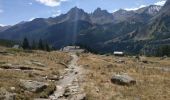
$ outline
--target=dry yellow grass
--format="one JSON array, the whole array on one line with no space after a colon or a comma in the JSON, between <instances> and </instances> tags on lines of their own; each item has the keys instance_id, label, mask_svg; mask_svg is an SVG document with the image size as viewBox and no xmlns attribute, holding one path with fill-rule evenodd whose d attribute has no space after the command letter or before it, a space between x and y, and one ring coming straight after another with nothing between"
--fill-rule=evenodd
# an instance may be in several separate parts
<instances>
[{"instance_id":1,"label":"dry yellow grass","mask_svg":"<svg viewBox=\"0 0 170 100\"><path fill-rule=\"evenodd\" d=\"M4 88L8 91L12 93L17 93L17 100L22 99L30 99L33 97L47 97L48 93L55 88L55 86L53 82L50 82L44 79L44 77L48 76L52 76L56 75L61 74L64 72L65 66L59 63L62 63L68 64L71 59L70 55L66 53L58 52L52 52L34 51L30 52L32 53L27 53L22 50L16 50L4 48L1 50L10 52L6 55L0 54L0 66L5 64L20 65L26 66L32 68L36 69L34 70L28 70L22 71L20 70L0 69L0 88ZM24 90L20 85L20 79L31 80L46 82L50 84L49 88L47 88L44 92L40 93L32 93ZM44 67L31 63L30 62L32 61L36 61L45 65ZM11 87L15 87L16 89L13 91L12 92Z\"/></svg>"},{"instance_id":2,"label":"dry yellow grass","mask_svg":"<svg viewBox=\"0 0 170 100\"><path fill-rule=\"evenodd\" d=\"M79 54L80 59L79 59L78 63L83 66L85 73L82 84L87 95L87 100L168 100L170 97L170 72L162 70L158 68L170 68L170 58L165 59L160 61L160 58L150 57L143 58L142 60L145 60L149 63L144 63L141 61L139 61L132 57L123 57L105 56L89 54ZM64 73L65 65L62 63L68 64L71 59L70 55L66 53L60 52L52 52L34 51L30 53L27 53L21 50L13 50L5 48L0 49L1 50L10 52L9 56L0 54L0 66L4 64L17 64L26 66L36 69L32 71L8 70L0 69L0 88L2 87L12 93L17 93L17 99L31 99L31 97L46 97L51 90L55 87L53 82L49 82L42 77L56 75ZM52 85L42 93L33 93L26 91L20 87L19 79L33 80L47 82ZM133 86L121 86L114 84L112 84L110 80L113 74L117 74L118 73L126 73L128 74L137 80L137 84ZM45 67L39 66L35 64L30 63L30 61L36 61L41 63L45 65ZM125 61L125 63L119 63L115 61L121 60ZM11 90L11 87L16 87L15 91Z\"/></svg>"},{"instance_id":3,"label":"dry yellow grass","mask_svg":"<svg viewBox=\"0 0 170 100\"><path fill-rule=\"evenodd\" d=\"M164 60L160 60L160 58L147 58L146 56L145 60L149 62L148 63L144 63L136 60L135 58L129 57L120 57L108 56L104 56L89 54L82 54L80 57L79 61L79 65L82 65L87 72L85 76L84 81L82 84L87 94L87 99L90 100L168 100L170 97L170 72L163 71L160 69L156 69L157 67L161 67L170 68L170 59L168 58ZM113 74L115 74L116 73L126 73L128 74L137 80L137 84L133 86L121 86L113 84L112 84L110 80ZM125 61L125 63L117 63L116 61L120 59Z\"/></svg>"}]
</instances>

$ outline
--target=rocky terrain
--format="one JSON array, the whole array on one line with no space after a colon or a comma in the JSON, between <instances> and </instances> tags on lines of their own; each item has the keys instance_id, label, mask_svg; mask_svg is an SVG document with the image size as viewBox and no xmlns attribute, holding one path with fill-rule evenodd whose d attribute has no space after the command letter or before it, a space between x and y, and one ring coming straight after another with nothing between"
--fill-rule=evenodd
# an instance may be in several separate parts
<instances>
[{"instance_id":1,"label":"rocky terrain","mask_svg":"<svg viewBox=\"0 0 170 100\"><path fill-rule=\"evenodd\" d=\"M131 100L135 99L142 100L167 100L170 96L170 78L169 80L170 72L170 58L164 57L160 58L152 57L134 57L132 56L118 57L111 55L96 55L89 53L63 52L56 51L50 52L15 49L0 47L0 99L3 100L126 100Z\"/></svg>"},{"instance_id":2,"label":"rocky terrain","mask_svg":"<svg viewBox=\"0 0 170 100\"><path fill-rule=\"evenodd\" d=\"M57 52L53 52L33 51L28 51L13 49L1 47L0 52L0 96L1 100L5 99L6 100L24 100L28 99L32 100L34 98L48 98L56 89L56 84L55 82L62 78L62 75L64 75L66 66L70 61L71 59L70 55L67 53ZM16 98L14 99L11 98Z\"/></svg>"}]
</instances>

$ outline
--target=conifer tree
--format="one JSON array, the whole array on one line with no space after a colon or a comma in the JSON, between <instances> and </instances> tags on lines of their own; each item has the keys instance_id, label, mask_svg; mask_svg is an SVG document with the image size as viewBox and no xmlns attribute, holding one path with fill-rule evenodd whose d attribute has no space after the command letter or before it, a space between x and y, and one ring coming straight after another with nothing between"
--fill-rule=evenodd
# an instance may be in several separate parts
<instances>
[{"instance_id":1,"label":"conifer tree","mask_svg":"<svg viewBox=\"0 0 170 100\"><path fill-rule=\"evenodd\" d=\"M37 43L33 40L32 42L31 49L35 49L33 50L37 49Z\"/></svg>"},{"instance_id":2,"label":"conifer tree","mask_svg":"<svg viewBox=\"0 0 170 100\"><path fill-rule=\"evenodd\" d=\"M50 52L50 46L46 43L45 47L46 51Z\"/></svg>"},{"instance_id":3,"label":"conifer tree","mask_svg":"<svg viewBox=\"0 0 170 100\"><path fill-rule=\"evenodd\" d=\"M41 50L45 50L45 49L42 39L40 39L38 45L38 49Z\"/></svg>"},{"instance_id":4,"label":"conifer tree","mask_svg":"<svg viewBox=\"0 0 170 100\"><path fill-rule=\"evenodd\" d=\"M25 37L22 44L22 48L25 49L30 49L30 47L28 39Z\"/></svg>"}]
</instances>

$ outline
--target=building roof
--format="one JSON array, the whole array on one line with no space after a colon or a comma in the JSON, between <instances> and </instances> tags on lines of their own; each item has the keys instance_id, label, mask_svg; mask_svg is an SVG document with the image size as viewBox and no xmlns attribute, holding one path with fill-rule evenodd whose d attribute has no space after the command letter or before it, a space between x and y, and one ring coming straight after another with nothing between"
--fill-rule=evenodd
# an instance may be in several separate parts
<instances>
[{"instance_id":1,"label":"building roof","mask_svg":"<svg viewBox=\"0 0 170 100\"><path fill-rule=\"evenodd\" d=\"M115 51L114 54L118 54L121 55L125 53L123 52Z\"/></svg>"}]
</instances>

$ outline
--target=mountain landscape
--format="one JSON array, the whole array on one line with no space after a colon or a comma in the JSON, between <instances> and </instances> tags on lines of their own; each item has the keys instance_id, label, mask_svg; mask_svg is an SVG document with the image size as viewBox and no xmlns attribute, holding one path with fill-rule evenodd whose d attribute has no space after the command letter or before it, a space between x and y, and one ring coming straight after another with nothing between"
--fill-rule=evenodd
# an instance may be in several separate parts
<instances>
[{"instance_id":1,"label":"mountain landscape","mask_svg":"<svg viewBox=\"0 0 170 100\"><path fill-rule=\"evenodd\" d=\"M4 31L11 27L12 26L0 26L0 32Z\"/></svg>"},{"instance_id":2,"label":"mountain landscape","mask_svg":"<svg viewBox=\"0 0 170 100\"><path fill-rule=\"evenodd\" d=\"M154 41L159 41L160 45L163 41L169 42L170 33L169 20L170 12L169 14L170 7L169 0L168 0L163 7L154 5L152 5L138 9L138 10L129 11L121 9L113 13L109 13L108 11L97 8L93 13L87 13L82 9L75 7L73 8L65 14L60 14L62 15L52 18L48 18L46 19L42 18L38 18L28 22L23 22L12 26L6 29L0 27L0 38L3 39L18 41L22 41L25 36L31 41L37 41L41 39L49 43L56 48L60 48L72 44L78 44L85 45L89 47L94 49L95 51L108 53L113 51L118 50L129 52L139 52L145 47L146 43L150 43L154 44Z\"/></svg>"},{"instance_id":3,"label":"mountain landscape","mask_svg":"<svg viewBox=\"0 0 170 100\"><path fill-rule=\"evenodd\" d=\"M120 9L114 12L109 12L109 7L107 8L104 2L108 2L106 4L115 3L117 0L100 0L101 4L98 0L91 0L90 2L86 0L0 0L0 84L0 100L169 100L170 96L170 14L170 0L157 2L150 0L134 0L127 1L124 7L129 6L125 9ZM4 26L4 24L13 23L29 18L29 15L34 16L33 13L36 12L38 16L43 16L41 10L46 16L52 9L52 14L55 13L54 8L58 10L55 17L45 18L32 18L28 21L22 21L14 25L8 26ZM78 1L87 11L91 8L91 3L100 4L105 6L107 10L100 9L104 6L97 7L93 12L88 13L83 9L73 6ZM131 6L132 3L140 3L142 1L150 6L142 6L137 9ZM115 5L121 6L124 2L124 0L118 0ZM57 14L64 10L68 11L64 7L71 9L64 14ZM67 7L69 3L73 8ZM88 7L86 8L84 3L87 3ZM9 14L14 15L15 16L5 16ZM1 2L3 5L5 8L1 7ZM149 5L154 3L156 5Z\"/></svg>"}]
</instances>

